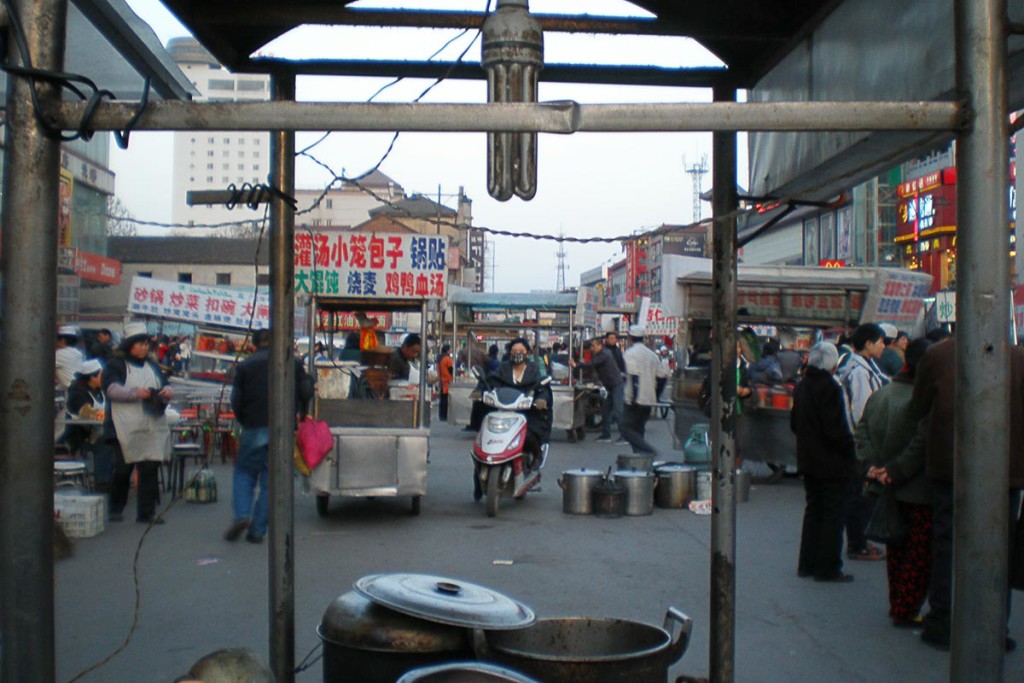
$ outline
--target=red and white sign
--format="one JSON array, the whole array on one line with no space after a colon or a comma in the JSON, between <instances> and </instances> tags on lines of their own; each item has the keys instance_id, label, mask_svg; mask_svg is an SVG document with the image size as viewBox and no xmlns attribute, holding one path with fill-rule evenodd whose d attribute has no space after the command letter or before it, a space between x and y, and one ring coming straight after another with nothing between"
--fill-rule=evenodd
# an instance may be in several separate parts
<instances>
[{"instance_id":1,"label":"red and white sign","mask_svg":"<svg viewBox=\"0 0 1024 683\"><path fill-rule=\"evenodd\" d=\"M447 298L448 246L447 237L398 234L338 233L304 233L295 235L295 293L344 298L427 299L443 299Z\"/></svg>"},{"instance_id":2,"label":"red and white sign","mask_svg":"<svg viewBox=\"0 0 1024 683\"><path fill-rule=\"evenodd\" d=\"M121 275L121 265L119 261L86 251L75 249L73 264L73 271L83 279L101 283L115 285L120 283Z\"/></svg>"},{"instance_id":3,"label":"red and white sign","mask_svg":"<svg viewBox=\"0 0 1024 683\"><path fill-rule=\"evenodd\" d=\"M127 310L133 314L185 321L198 324L247 329L251 326L255 329L269 328L269 295L261 293L256 295L252 289L205 286L158 280L135 276L132 280Z\"/></svg>"},{"instance_id":4,"label":"red and white sign","mask_svg":"<svg viewBox=\"0 0 1024 683\"><path fill-rule=\"evenodd\" d=\"M317 331L352 331L362 329L354 312L343 312L318 311ZM366 317L377 321L377 329L385 331L391 328L391 312L367 312Z\"/></svg>"},{"instance_id":5,"label":"red and white sign","mask_svg":"<svg viewBox=\"0 0 1024 683\"><path fill-rule=\"evenodd\" d=\"M678 317L666 315L661 303L651 303L647 313L646 324L646 336L675 336L678 331Z\"/></svg>"}]
</instances>

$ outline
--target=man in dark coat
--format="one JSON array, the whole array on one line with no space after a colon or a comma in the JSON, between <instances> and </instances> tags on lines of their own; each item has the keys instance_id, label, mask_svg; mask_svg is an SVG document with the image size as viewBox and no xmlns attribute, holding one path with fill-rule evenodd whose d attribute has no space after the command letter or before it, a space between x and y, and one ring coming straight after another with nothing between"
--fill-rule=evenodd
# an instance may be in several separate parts
<instances>
[{"instance_id":1,"label":"man in dark coat","mask_svg":"<svg viewBox=\"0 0 1024 683\"><path fill-rule=\"evenodd\" d=\"M806 374L794 389L791 428L796 435L798 471L803 475L806 499L797 575L827 582L848 582L853 580L852 575L844 573L841 555L843 539L842 514L844 493L855 471L855 444L848 424L842 389L833 377L839 354L834 345L822 342L815 345L808 354Z\"/></svg>"},{"instance_id":2,"label":"man in dark coat","mask_svg":"<svg viewBox=\"0 0 1024 683\"><path fill-rule=\"evenodd\" d=\"M256 330L252 336L257 350L237 367L233 382L231 403L236 419L243 428L233 476L232 504L234 520L225 534L225 540L236 541L247 529L246 540L252 543L261 543L268 530L269 512L268 502L269 438L269 415L270 409L269 382L269 348L271 335L269 330ZM295 358L295 403L297 413L305 415L306 405L313 395L313 383L306 373L300 361ZM254 492L258 485L259 495L254 504ZM291 457L289 452L281 457Z\"/></svg>"},{"instance_id":3,"label":"man in dark coat","mask_svg":"<svg viewBox=\"0 0 1024 683\"><path fill-rule=\"evenodd\" d=\"M569 363L572 367L592 368L606 390L606 395L602 404L602 418L601 425L602 431L596 442L611 442L611 424L613 419L621 426L624 404L624 386L623 371L617 363L611 350L605 346L602 338L593 338L591 342L591 360L587 362L577 363L570 356Z\"/></svg>"},{"instance_id":4,"label":"man in dark coat","mask_svg":"<svg viewBox=\"0 0 1024 683\"><path fill-rule=\"evenodd\" d=\"M932 483L933 557L928 595L929 610L924 619L921 637L924 642L943 650L950 648L953 570L953 544L955 439L954 420L956 394L955 379L955 338L947 338L931 346L918 366L909 411L911 420L927 420L919 431L926 440L927 473ZM1010 494L1024 487L1024 424L1020 417L1024 412L1024 348L1014 347L1011 352L1010 422L1009 426L1010 464L1008 491L1011 509L1010 530L1012 535L1019 507L1012 504L1018 498ZM1007 650L1015 648L1015 642L1007 637Z\"/></svg>"}]
</instances>

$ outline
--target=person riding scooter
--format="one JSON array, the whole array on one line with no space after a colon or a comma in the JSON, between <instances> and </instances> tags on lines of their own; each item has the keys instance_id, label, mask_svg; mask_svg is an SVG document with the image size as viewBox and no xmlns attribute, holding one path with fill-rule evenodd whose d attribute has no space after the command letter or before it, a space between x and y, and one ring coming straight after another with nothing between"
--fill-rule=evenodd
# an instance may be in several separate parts
<instances>
[{"instance_id":1,"label":"person riding scooter","mask_svg":"<svg viewBox=\"0 0 1024 683\"><path fill-rule=\"evenodd\" d=\"M542 377L538 368L530 360L530 345L525 339L517 338L511 343L509 360L501 362L497 370L490 373L478 385L474 394L479 395L489 389L500 387L514 388L524 393L533 393L535 397L533 407L526 413L527 423L527 434L523 450L531 455L526 464L531 468L537 463L542 451L542 445L549 441L552 427L552 393L548 384L542 382ZM479 481L475 480L475 497L479 499ZM485 407L485 413L492 412L495 408Z\"/></svg>"}]
</instances>

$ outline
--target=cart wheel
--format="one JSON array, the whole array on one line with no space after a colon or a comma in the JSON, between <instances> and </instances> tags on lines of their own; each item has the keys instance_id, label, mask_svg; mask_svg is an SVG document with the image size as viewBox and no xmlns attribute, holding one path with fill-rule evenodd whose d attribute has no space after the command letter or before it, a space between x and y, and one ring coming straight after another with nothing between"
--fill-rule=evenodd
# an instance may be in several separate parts
<instances>
[{"instance_id":1,"label":"cart wheel","mask_svg":"<svg viewBox=\"0 0 1024 683\"><path fill-rule=\"evenodd\" d=\"M566 431L568 440L571 443L575 443L577 440L577 435L575 429L570 429Z\"/></svg>"},{"instance_id":2,"label":"cart wheel","mask_svg":"<svg viewBox=\"0 0 1024 683\"><path fill-rule=\"evenodd\" d=\"M318 515L323 518L327 517L328 514L329 494L318 494L316 497L316 507Z\"/></svg>"},{"instance_id":3,"label":"cart wheel","mask_svg":"<svg viewBox=\"0 0 1024 683\"><path fill-rule=\"evenodd\" d=\"M411 514L414 516L419 516L421 509L421 496L413 496L411 502Z\"/></svg>"},{"instance_id":4,"label":"cart wheel","mask_svg":"<svg viewBox=\"0 0 1024 683\"><path fill-rule=\"evenodd\" d=\"M575 433L578 441L584 441L586 437L585 427L581 426L576 428Z\"/></svg>"},{"instance_id":5,"label":"cart wheel","mask_svg":"<svg viewBox=\"0 0 1024 683\"><path fill-rule=\"evenodd\" d=\"M488 473L486 492L486 512L488 517L495 517L498 511L500 494L500 483L501 473L499 467L493 467Z\"/></svg>"}]
</instances>

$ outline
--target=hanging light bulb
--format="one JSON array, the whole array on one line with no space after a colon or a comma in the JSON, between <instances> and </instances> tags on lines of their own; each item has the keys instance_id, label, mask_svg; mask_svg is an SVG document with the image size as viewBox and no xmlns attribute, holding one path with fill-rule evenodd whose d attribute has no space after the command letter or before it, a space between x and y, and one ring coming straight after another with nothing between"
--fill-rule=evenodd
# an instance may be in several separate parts
<instances>
[{"instance_id":1,"label":"hanging light bulb","mask_svg":"<svg viewBox=\"0 0 1024 683\"><path fill-rule=\"evenodd\" d=\"M543 34L539 23L529 12L528 0L498 0L495 12L488 16L483 25L482 64L488 75L488 103L523 102L536 103L538 98L538 75L543 66ZM488 191L491 196L503 202L515 195L527 201L535 196L537 183L537 133L498 132L488 134Z\"/></svg>"}]
</instances>

